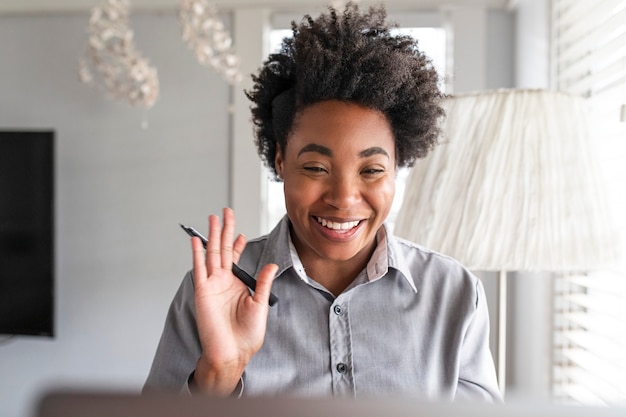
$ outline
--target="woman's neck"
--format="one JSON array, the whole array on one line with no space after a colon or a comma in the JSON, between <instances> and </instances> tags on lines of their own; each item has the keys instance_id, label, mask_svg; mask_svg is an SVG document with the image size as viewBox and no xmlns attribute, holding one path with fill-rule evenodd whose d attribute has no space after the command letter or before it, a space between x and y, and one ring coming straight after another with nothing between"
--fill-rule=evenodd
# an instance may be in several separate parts
<instances>
[{"instance_id":1,"label":"woman's neck","mask_svg":"<svg viewBox=\"0 0 626 417\"><path fill-rule=\"evenodd\" d=\"M307 276L311 278L323 286L335 296L341 294L356 278L367 265L376 247L376 240L370 243L369 247L365 248L352 258L345 260L334 260L323 258L311 251L303 250L298 243L298 241L291 236Z\"/></svg>"}]
</instances>

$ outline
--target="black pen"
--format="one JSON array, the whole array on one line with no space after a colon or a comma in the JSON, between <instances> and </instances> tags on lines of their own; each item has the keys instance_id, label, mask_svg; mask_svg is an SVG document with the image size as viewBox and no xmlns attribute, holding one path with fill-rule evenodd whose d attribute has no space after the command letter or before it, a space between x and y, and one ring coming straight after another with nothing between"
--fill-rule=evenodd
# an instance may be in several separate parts
<instances>
[{"instance_id":1,"label":"black pen","mask_svg":"<svg viewBox=\"0 0 626 417\"><path fill-rule=\"evenodd\" d=\"M252 277L249 274L234 263L232 265L232 271L234 275L238 278L247 286L254 292L256 288L256 280ZM205 249L209 240L205 237L192 227L189 227L179 223L182 229L190 236L194 236L200 238ZM274 294L270 293L269 301L269 305L272 306L278 302L278 298Z\"/></svg>"}]
</instances>

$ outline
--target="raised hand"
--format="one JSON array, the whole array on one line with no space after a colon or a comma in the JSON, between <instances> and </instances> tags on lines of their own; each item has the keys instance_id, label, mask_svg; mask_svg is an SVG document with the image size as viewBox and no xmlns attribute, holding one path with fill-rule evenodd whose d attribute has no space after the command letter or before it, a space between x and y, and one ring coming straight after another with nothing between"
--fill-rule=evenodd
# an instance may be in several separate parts
<instances>
[{"instance_id":1,"label":"raised hand","mask_svg":"<svg viewBox=\"0 0 626 417\"><path fill-rule=\"evenodd\" d=\"M215 395L229 395L236 386L249 360L260 348L263 342L266 327L270 289L278 267L273 264L264 266L257 278L256 291L251 296L249 288L233 275L231 270L233 262L237 263L246 243L245 236L239 235L233 242L235 222L234 215L231 209L225 208L223 212L223 228L220 224L219 218L214 215L209 216L209 240L205 251L199 238L193 236L192 241L196 315L199 336L203 352L197 364L194 381L202 390Z\"/></svg>"}]
</instances>

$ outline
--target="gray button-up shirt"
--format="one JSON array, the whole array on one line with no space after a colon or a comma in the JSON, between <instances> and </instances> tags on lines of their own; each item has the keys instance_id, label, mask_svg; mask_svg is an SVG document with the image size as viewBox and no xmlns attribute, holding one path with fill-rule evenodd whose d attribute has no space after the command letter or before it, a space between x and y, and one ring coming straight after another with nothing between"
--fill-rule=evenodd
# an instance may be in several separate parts
<instances>
[{"instance_id":1,"label":"gray button-up shirt","mask_svg":"<svg viewBox=\"0 0 626 417\"><path fill-rule=\"evenodd\" d=\"M344 292L335 297L317 282L307 277L289 237L289 220L285 217L269 235L249 241L238 265L254 276L268 263L280 265L272 290L280 301L270 308L264 344L248 364L244 374L242 395L365 396L409 396L431 400L476 399L491 401L500 399L492 358L488 347L489 329L487 306L481 282L455 260L393 236L385 227L377 235L377 248L366 268ZM168 312L164 330L144 389L183 389L201 354L195 318L193 280L190 272L185 276Z\"/></svg>"}]
</instances>

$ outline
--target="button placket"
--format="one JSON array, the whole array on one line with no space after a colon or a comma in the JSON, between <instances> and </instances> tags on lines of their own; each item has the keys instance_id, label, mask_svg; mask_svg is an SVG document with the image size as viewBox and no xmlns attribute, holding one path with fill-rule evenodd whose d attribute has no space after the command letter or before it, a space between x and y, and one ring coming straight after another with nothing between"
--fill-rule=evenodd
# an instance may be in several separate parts
<instances>
[{"instance_id":1,"label":"button placket","mask_svg":"<svg viewBox=\"0 0 626 417\"><path fill-rule=\"evenodd\" d=\"M348 307L349 301L345 293L336 298L329 312L329 326L332 382L333 386L333 391L335 395L350 396L354 395L354 383L352 371L352 356L350 324L349 320Z\"/></svg>"}]
</instances>

